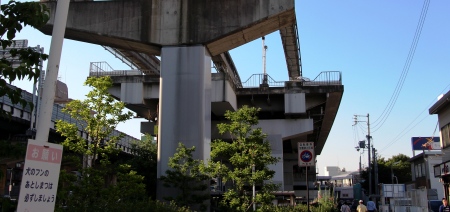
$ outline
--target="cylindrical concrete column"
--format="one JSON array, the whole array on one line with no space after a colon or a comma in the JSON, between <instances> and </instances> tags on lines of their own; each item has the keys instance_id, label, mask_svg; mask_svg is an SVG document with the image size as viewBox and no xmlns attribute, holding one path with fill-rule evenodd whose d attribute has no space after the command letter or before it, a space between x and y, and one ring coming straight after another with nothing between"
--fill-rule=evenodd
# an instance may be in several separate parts
<instances>
[{"instance_id":1,"label":"cylindrical concrete column","mask_svg":"<svg viewBox=\"0 0 450 212\"><path fill-rule=\"evenodd\" d=\"M210 156L211 124L211 59L207 50L204 46L190 46L188 47L163 47L161 51L161 69L159 114L158 119L159 123L158 132L158 163L157 174L158 180L170 168L168 167L169 157L173 156L180 141L188 148L195 146L196 150L193 155L195 159L200 159L206 161ZM171 196L171 189L164 188L159 181L157 191L157 197L160 199L165 196Z\"/></svg>"}]
</instances>

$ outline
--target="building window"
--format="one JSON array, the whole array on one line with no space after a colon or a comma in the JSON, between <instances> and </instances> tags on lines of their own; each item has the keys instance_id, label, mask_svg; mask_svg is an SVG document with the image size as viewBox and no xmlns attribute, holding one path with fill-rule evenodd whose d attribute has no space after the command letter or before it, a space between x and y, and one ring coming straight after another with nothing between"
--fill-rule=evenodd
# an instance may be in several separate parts
<instances>
[{"instance_id":1,"label":"building window","mask_svg":"<svg viewBox=\"0 0 450 212\"><path fill-rule=\"evenodd\" d=\"M442 148L445 148L450 146L450 123L441 128L441 136Z\"/></svg>"}]
</instances>

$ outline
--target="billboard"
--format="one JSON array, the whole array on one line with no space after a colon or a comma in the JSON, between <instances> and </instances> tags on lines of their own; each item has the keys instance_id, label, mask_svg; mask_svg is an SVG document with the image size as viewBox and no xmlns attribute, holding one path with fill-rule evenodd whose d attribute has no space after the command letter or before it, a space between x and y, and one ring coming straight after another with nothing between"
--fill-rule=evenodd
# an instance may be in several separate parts
<instances>
[{"instance_id":1,"label":"billboard","mask_svg":"<svg viewBox=\"0 0 450 212\"><path fill-rule=\"evenodd\" d=\"M411 142L413 150L439 150L441 149L440 142L440 137L412 137L411 140Z\"/></svg>"}]
</instances>

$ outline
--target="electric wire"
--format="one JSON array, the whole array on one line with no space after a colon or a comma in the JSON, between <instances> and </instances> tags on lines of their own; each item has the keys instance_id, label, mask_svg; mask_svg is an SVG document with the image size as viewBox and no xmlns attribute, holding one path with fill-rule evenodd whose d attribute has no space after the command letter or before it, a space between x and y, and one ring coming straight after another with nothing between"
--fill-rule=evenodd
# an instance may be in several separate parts
<instances>
[{"instance_id":1,"label":"electric wire","mask_svg":"<svg viewBox=\"0 0 450 212\"><path fill-rule=\"evenodd\" d=\"M368 134L368 132L362 125L358 124L358 125L360 129L363 134Z\"/></svg>"},{"instance_id":2,"label":"electric wire","mask_svg":"<svg viewBox=\"0 0 450 212\"><path fill-rule=\"evenodd\" d=\"M415 52L421 33L425 20L429 6L430 0L426 0L423 4L421 14L419 20L411 46L402 72L399 79L395 89L386 107L383 111L381 115L374 121L372 125L374 129L373 132L375 132L382 127L392 111L395 105L404 83L408 74L410 66L412 62Z\"/></svg>"},{"instance_id":3,"label":"electric wire","mask_svg":"<svg viewBox=\"0 0 450 212\"><path fill-rule=\"evenodd\" d=\"M352 129L353 133L354 145L356 147L357 147L357 143L359 138L359 135L356 133L358 133L356 128L353 124Z\"/></svg>"},{"instance_id":4,"label":"electric wire","mask_svg":"<svg viewBox=\"0 0 450 212\"><path fill-rule=\"evenodd\" d=\"M391 146L396 142L400 140L404 135L413 129L420 123L430 116L429 114L425 114L425 117L423 118L413 126L411 127L410 127L419 117L423 115L423 113L429 109L434 103L436 103L435 99L433 99L426 107L425 109L416 116L414 120L410 122L407 126L384 147L380 150L378 151L381 152L387 149ZM439 93L441 94L448 90L448 89L450 86L450 84L449 84Z\"/></svg>"},{"instance_id":5,"label":"electric wire","mask_svg":"<svg viewBox=\"0 0 450 212\"><path fill-rule=\"evenodd\" d=\"M428 2L429 5L429 1L426 1L425 0L422 10L418 25L409 51L402 73L396 87L392 96L391 97L387 106L382 113L382 115L375 120L374 123L375 127L382 122L378 122L379 119L385 120L395 104L398 96L402 88L404 81L409 70L410 65L416 49L418 41L420 37L421 32L428 8L427 2ZM388 112L385 111L387 110Z\"/></svg>"}]
</instances>

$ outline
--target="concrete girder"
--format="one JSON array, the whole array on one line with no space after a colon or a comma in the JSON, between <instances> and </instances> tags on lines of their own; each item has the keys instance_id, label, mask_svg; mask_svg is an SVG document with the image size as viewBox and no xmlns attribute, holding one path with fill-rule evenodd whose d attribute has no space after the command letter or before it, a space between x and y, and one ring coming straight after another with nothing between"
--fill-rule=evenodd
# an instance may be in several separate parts
<instances>
[{"instance_id":1,"label":"concrete girder","mask_svg":"<svg viewBox=\"0 0 450 212\"><path fill-rule=\"evenodd\" d=\"M288 71L289 79L293 80L297 78L302 75L301 62L300 48L298 39L296 23L287 27L280 29L280 34L285 54L286 62Z\"/></svg>"},{"instance_id":2,"label":"concrete girder","mask_svg":"<svg viewBox=\"0 0 450 212\"><path fill-rule=\"evenodd\" d=\"M300 86L301 82L286 82L286 87L274 88L270 88L266 91L262 91L258 89L244 88L237 89L233 88L233 84L227 78L225 84L223 74L217 73L211 75L212 81L211 112L217 116L223 116L224 110L235 110L245 105L249 105L261 108L259 115L260 120L281 119L308 119L310 118L314 120L314 128L313 132L302 136L297 135L295 139L287 138L295 143L299 140L315 141L316 145L316 154L320 155L330 132L341 101L344 89L342 85ZM159 77L144 75L142 76L111 76L114 82L114 87L110 92L116 99L121 100L121 84L126 83L133 83L140 82L144 84L143 104L134 105L130 104L126 106L136 112L138 116L153 120L159 100ZM289 94L300 93L305 93L305 101L306 113L290 114L286 114L285 94ZM272 100L270 106L267 102L268 97ZM224 85L226 89L224 94L222 89Z\"/></svg>"},{"instance_id":3,"label":"concrete girder","mask_svg":"<svg viewBox=\"0 0 450 212\"><path fill-rule=\"evenodd\" d=\"M325 144L337 114L341 101L343 93L343 91L339 91L341 92L333 92L327 93L327 96L326 105L324 108L324 112L319 134L317 140L316 145L316 149L319 150L316 154L321 154L321 152Z\"/></svg>"},{"instance_id":4,"label":"concrete girder","mask_svg":"<svg viewBox=\"0 0 450 212\"><path fill-rule=\"evenodd\" d=\"M268 135L281 135L282 140L286 140L298 138L304 138L306 143L306 135L312 133L313 133L313 119L272 119L270 120L259 120L259 124L254 127L261 127L264 133ZM218 138L223 139L232 139L228 134L221 135L218 133L217 124L224 121L215 121L211 123L212 129L211 136L213 140ZM278 144L282 147L282 142Z\"/></svg>"},{"instance_id":5,"label":"concrete girder","mask_svg":"<svg viewBox=\"0 0 450 212\"><path fill-rule=\"evenodd\" d=\"M242 83L239 75L229 52L228 51L223 53L219 55L214 56L211 58L217 70L226 74L231 80L237 88L242 88Z\"/></svg>"},{"instance_id":6,"label":"concrete girder","mask_svg":"<svg viewBox=\"0 0 450 212\"><path fill-rule=\"evenodd\" d=\"M254 0L243 1L237 0L220 1L222 0L199 1L161 0L128 0L126 1L94 1L72 2L70 6L65 37L70 39L144 53L151 55L160 55L162 46L199 45L205 45L212 56L215 56L282 28L293 25L295 20L294 0L268 0L264 1ZM56 2L44 2L50 9L50 19L47 25L40 29L45 34L51 34L55 17Z\"/></svg>"}]
</instances>

